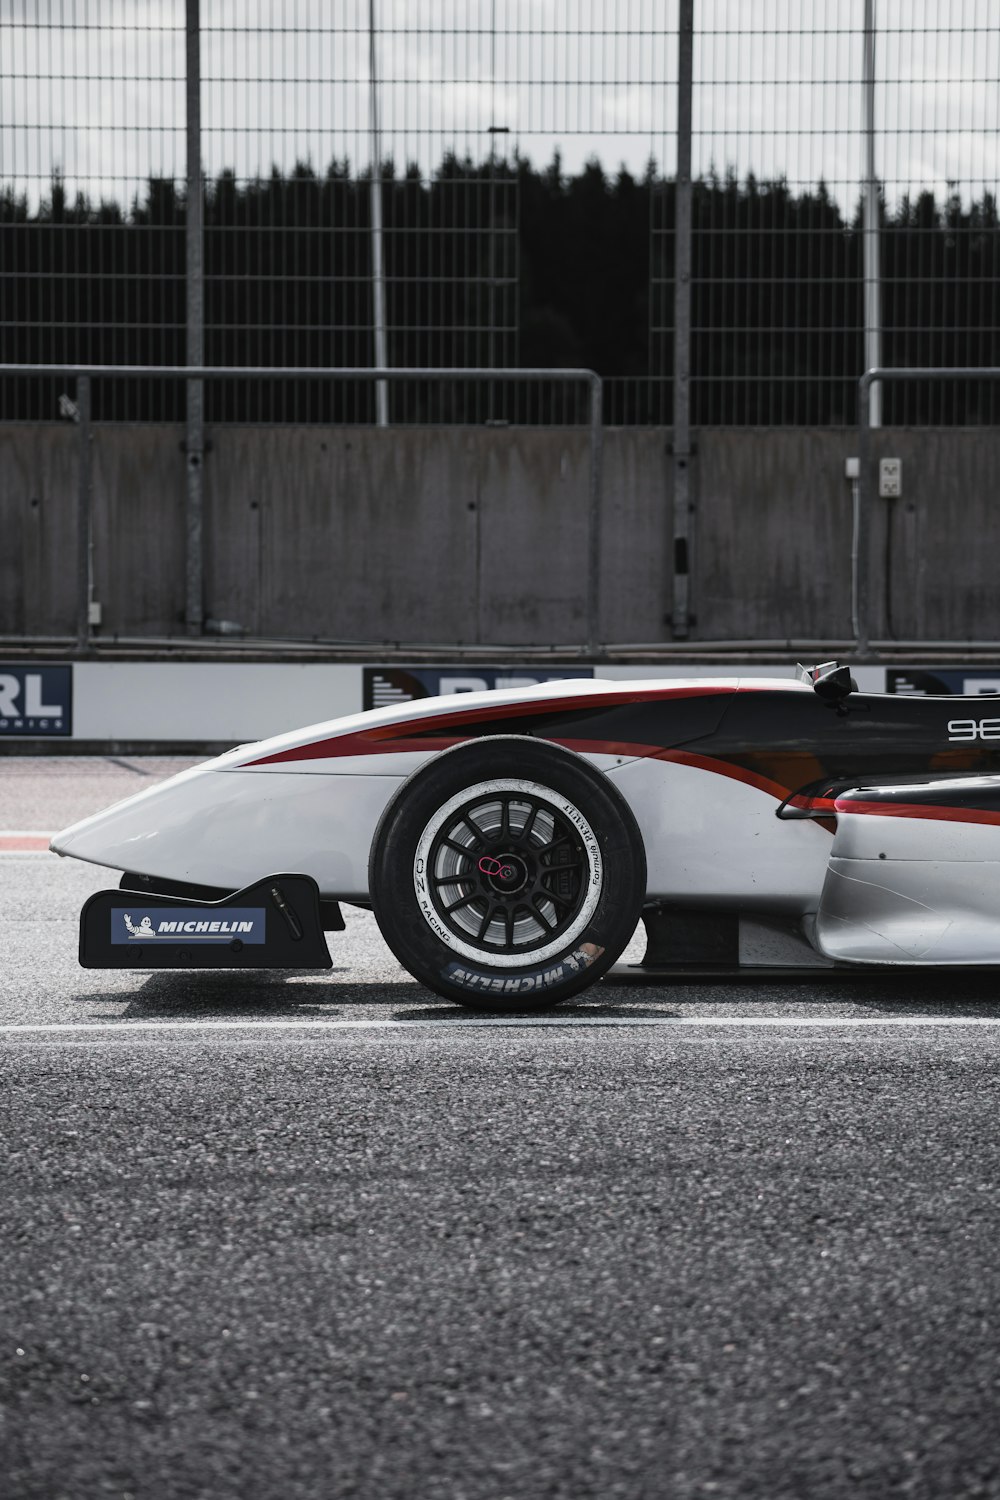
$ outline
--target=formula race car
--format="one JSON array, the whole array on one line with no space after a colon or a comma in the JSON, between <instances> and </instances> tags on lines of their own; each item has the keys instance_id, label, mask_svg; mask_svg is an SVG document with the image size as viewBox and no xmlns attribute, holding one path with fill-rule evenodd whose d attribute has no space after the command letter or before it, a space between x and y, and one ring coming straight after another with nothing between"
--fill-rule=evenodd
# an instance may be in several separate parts
<instances>
[{"instance_id":1,"label":"formula race car","mask_svg":"<svg viewBox=\"0 0 1000 1500\"><path fill-rule=\"evenodd\" d=\"M800 672L800 680L570 681L415 701L362 713L232 750L68 828L51 841L54 852L123 871L121 889L92 896L81 918L81 962L98 967L330 967L324 933L343 926L339 902L372 908L389 947L414 977L447 998L489 1010L541 1009L569 997L609 970L644 916L649 938L647 966L1000 965L1000 704L988 698L922 698L858 692L847 668L829 663Z\"/></svg>"}]
</instances>

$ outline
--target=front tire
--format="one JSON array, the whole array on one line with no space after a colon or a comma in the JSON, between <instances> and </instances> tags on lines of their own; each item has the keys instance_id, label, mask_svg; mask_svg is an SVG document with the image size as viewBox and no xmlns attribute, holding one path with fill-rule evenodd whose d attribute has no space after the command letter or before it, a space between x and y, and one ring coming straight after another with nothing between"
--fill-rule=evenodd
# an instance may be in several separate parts
<instances>
[{"instance_id":1,"label":"front tire","mask_svg":"<svg viewBox=\"0 0 1000 1500\"><path fill-rule=\"evenodd\" d=\"M645 856L633 814L612 784L580 757L550 744L519 736L496 736L462 744L438 756L407 779L383 814L373 842L369 871L373 906L382 934L399 961L420 981L443 996L476 1009L520 1011L546 1009L592 984L620 956L637 925L645 893Z\"/></svg>"}]
</instances>

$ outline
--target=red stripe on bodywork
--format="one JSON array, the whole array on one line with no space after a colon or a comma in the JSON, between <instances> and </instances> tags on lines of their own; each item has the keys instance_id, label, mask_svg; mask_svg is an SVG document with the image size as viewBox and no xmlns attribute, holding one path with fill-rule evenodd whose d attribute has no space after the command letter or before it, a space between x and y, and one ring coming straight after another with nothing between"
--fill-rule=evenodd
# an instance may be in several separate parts
<instances>
[{"instance_id":1,"label":"red stripe on bodywork","mask_svg":"<svg viewBox=\"0 0 1000 1500\"><path fill-rule=\"evenodd\" d=\"M833 798L791 796L789 788L743 766L730 762L679 749L661 749L653 752L657 758L687 765L732 779L760 790L775 799L797 809L809 809L832 814L837 806Z\"/></svg>"},{"instance_id":2,"label":"red stripe on bodywork","mask_svg":"<svg viewBox=\"0 0 1000 1500\"><path fill-rule=\"evenodd\" d=\"M657 752L657 758L722 775L758 789L782 802L788 796L789 790L770 779L737 764L679 749L662 749Z\"/></svg>"},{"instance_id":3,"label":"red stripe on bodywork","mask_svg":"<svg viewBox=\"0 0 1000 1500\"><path fill-rule=\"evenodd\" d=\"M729 687L700 686L680 689L665 688L632 694L595 694L579 698L544 700L453 711L420 719L376 726L361 731L339 735L282 751L245 763L245 767L309 760L398 752L446 749L466 738L460 734L435 736L435 731L456 730L462 725L506 718L515 719L546 713L559 713L681 698L732 695L736 689ZM642 747L643 754L658 754L658 747ZM613 749L594 753L622 753Z\"/></svg>"},{"instance_id":4,"label":"red stripe on bodywork","mask_svg":"<svg viewBox=\"0 0 1000 1500\"><path fill-rule=\"evenodd\" d=\"M852 801L846 798L836 800L836 811L841 814L855 814L865 816L900 817L990 825L1000 825L1000 811L903 803Z\"/></svg>"}]
</instances>

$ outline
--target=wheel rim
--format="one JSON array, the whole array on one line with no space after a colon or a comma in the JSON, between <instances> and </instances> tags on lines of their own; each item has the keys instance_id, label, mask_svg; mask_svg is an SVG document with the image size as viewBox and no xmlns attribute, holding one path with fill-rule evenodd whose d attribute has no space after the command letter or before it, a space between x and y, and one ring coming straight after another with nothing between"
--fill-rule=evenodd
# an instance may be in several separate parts
<instances>
[{"instance_id":1,"label":"wheel rim","mask_svg":"<svg viewBox=\"0 0 1000 1500\"><path fill-rule=\"evenodd\" d=\"M531 782L512 779L482 783L464 790L435 813L420 838L414 864L414 884L421 910L438 937L454 951L497 967L521 966L566 950L584 932L599 898L604 873L597 839L580 810L559 793Z\"/></svg>"}]
</instances>

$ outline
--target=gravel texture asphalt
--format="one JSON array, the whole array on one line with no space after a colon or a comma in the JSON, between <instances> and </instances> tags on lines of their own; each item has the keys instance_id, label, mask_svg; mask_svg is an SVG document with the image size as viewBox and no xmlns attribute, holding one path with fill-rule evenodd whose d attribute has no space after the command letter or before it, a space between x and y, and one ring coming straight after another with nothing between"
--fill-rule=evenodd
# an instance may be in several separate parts
<instances>
[{"instance_id":1,"label":"gravel texture asphalt","mask_svg":"<svg viewBox=\"0 0 1000 1500\"><path fill-rule=\"evenodd\" d=\"M327 975L104 974L76 968L76 919L84 897L115 877L43 854L0 854L0 1490L10 1500L357 1497L451 1500L620 1497L1000 1496L997 1183L1000 1010L993 976L627 988L599 986L540 1025L467 1020L399 970L364 912L330 940L336 968ZM175 767L156 762L11 762L0 762L0 828L48 830Z\"/></svg>"}]
</instances>

